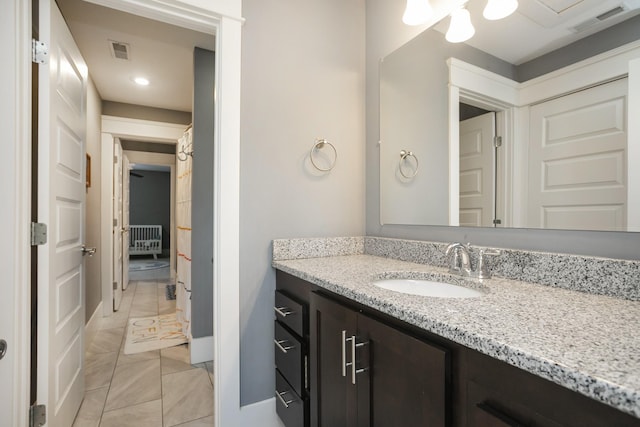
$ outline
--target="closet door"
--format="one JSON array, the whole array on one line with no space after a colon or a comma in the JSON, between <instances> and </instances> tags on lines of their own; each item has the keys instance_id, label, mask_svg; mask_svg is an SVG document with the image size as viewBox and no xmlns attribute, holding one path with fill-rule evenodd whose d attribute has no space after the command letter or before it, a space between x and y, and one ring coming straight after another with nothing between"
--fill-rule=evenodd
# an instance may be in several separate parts
<instances>
[{"instance_id":1,"label":"closet door","mask_svg":"<svg viewBox=\"0 0 640 427\"><path fill-rule=\"evenodd\" d=\"M539 228L620 231L626 229L627 215L627 126L626 119L628 78L626 78L532 106L530 114L529 181L527 226Z\"/></svg>"}]
</instances>

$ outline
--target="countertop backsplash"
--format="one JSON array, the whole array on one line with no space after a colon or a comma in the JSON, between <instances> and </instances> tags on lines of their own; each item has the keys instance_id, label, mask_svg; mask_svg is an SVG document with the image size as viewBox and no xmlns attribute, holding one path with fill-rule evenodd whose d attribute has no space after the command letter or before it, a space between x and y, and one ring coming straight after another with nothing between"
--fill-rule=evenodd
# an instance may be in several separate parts
<instances>
[{"instance_id":1,"label":"countertop backsplash","mask_svg":"<svg viewBox=\"0 0 640 427\"><path fill-rule=\"evenodd\" d=\"M564 254L498 248L502 254L487 259L494 276L526 282L636 301L640 301L640 260L624 260ZM374 237L344 237L279 239L273 240L273 261L364 254L441 267L447 267L449 263L444 253L448 243ZM479 247L472 247L471 258L474 266Z\"/></svg>"}]
</instances>

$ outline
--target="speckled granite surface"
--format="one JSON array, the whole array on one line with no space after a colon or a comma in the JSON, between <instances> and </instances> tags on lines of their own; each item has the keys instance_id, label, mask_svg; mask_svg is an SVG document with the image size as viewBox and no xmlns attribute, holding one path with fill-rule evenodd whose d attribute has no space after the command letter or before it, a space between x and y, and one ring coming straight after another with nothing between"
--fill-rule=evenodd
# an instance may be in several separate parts
<instances>
[{"instance_id":1,"label":"speckled granite surface","mask_svg":"<svg viewBox=\"0 0 640 427\"><path fill-rule=\"evenodd\" d=\"M567 289L640 301L640 261L633 261L519 250L501 249L500 256L487 258L494 276ZM448 266L445 255L446 243L418 241L372 237L365 237L365 248L364 253L418 263L443 267ZM475 263L476 250L472 257Z\"/></svg>"},{"instance_id":2,"label":"speckled granite surface","mask_svg":"<svg viewBox=\"0 0 640 427\"><path fill-rule=\"evenodd\" d=\"M272 259L275 261L280 260L309 258L360 254L364 253L364 237L332 237L328 238L311 238L279 239L273 240L273 254Z\"/></svg>"},{"instance_id":3,"label":"speckled granite surface","mask_svg":"<svg viewBox=\"0 0 640 427\"><path fill-rule=\"evenodd\" d=\"M509 249L501 249L501 254L497 257L488 257L487 262L491 267L494 276L567 289L640 301L640 261L633 261ZM422 264L444 267L448 265L445 255L446 243L375 237L333 237L329 238L318 238L278 239L273 241L273 260L299 259L332 256L367 254ZM471 254L474 266L478 247Z\"/></svg>"},{"instance_id":4,"label":"speckled granite surface","mask_svg":"<svg viewBox=\"0 0 640 427\"><path fill-rule=\"evenodd\" d=\"M274 260L273 266L358 302L547 379L640 418L640 306L639 302L499 278L490 279L480 283L448 275L444 268L370 255L350 255L302 259ZM459 284L466 284L480 289L486 294L479 298L463 299L436 298L407 295L378 288L370 283L377 278L449 278ZM415 247L408 252L415 254ZM527 271L524 264L520 270Z\"/></svg>"}]
</instances>

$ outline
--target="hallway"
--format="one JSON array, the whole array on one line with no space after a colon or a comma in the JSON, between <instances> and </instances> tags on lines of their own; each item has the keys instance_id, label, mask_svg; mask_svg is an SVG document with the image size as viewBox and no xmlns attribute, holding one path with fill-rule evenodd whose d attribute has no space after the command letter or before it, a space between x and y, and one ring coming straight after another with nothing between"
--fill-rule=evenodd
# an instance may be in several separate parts
<instances>
[{"instance_id":1,"label":"hallway","mask_svg":"<svg viewBox=\"0 0 640 427\"><path fill-rule=\"evenodd\" d=\"M102 319L101 327L86 353L85 376L85 398L72 427L170 427L174 426L189 427L213 427L213 366L212 361L192 366L189 362L189 352L186 345L128 355L124 355L124 338L128 319L175 312L175 300L166 300L166 286L168 279L161 272L169 268L136 273L124 293L120 309L110 317Z\"/></svg>"}]
</instances>

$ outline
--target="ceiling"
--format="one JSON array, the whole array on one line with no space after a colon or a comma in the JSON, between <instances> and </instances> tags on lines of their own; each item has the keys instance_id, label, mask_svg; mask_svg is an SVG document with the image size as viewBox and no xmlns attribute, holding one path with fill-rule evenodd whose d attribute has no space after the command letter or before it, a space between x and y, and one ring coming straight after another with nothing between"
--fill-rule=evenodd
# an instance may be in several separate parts
<instances>
[{"instance_id":1,"label":"ceiling","mask_svg":"<svg viewBox=\"0 0 640 427\"><path fill-rule=\"evenodd\" d=\"M519 7L510 17L497 21L489 21L483 18L482 12L487 0L469 0L467 4L476 33L466 44L477 48L515 65L518 65L619 23L640 13L640 0L519 0ZM446 18L433 27L439 32L446 33L450 20ZM618 7L622 8L622 12L602 20L595 18Z\"/></svg>"},{"instance_id":2,"label":"ceiling","mask_svg":"<svg viewBox=\"0 0 640 427\"><path fill-rule=\"evenodd\" d=\"M97 5L81 0L56 0L77 44L88 66L90 74L102 99L106 101L111 101L188 112L192 111L193 79L193 48L198 47L215 50L215 36L144 18ZM114 57L110 41L127 44L129 48L129 60ZM132 80L139 76L147 78L151 83L147 86L138 86Z\"/></svg>"},{"instance_id":3,"label":"ceiling","mask_svg":"<svg viewBox=\"0 0 640 427\"><path fill-rule=\"evenodd\" d=\"M215 49L215 36L151 20L79 0L56 0L88 65L91 76L103 100L189 112L192 110L193 64L192 52L195 46L211 50ZM477 33L466 43L513 64L517 65L611 26L640 13L640 0L519 0L519 9L508 18L498 21L487 21L481 16L486 0L469 0L467 4ZM129 48L129 60L115 58L109 41L127 44ZM622 7L623 12L602 21L594 18L616 7ZM450 21L446 17L433 28L445 34ZM138 76L146 77L151 83L147 86L138 86L132 80ZM450 9L452 0L432 0L438 7Z\"/></svg>"}]
</instances>

